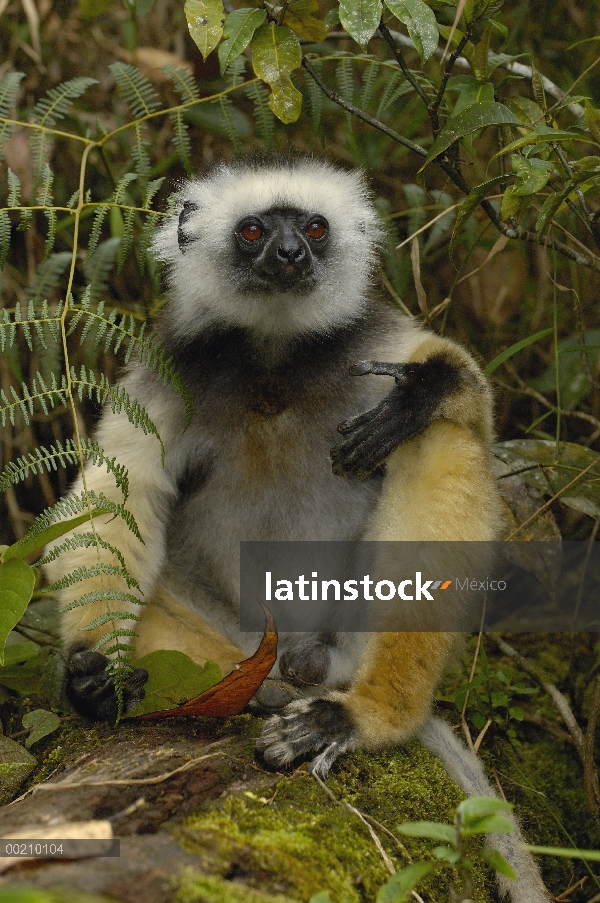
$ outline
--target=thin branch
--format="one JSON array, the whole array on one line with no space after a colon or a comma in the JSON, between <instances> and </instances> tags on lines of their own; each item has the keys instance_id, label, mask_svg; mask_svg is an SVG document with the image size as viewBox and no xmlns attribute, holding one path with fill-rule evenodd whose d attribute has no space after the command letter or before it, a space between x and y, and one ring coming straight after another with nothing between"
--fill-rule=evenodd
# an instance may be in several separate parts
<instances>
[{"instance_id":1,"label":"thin branch","mask_svg":"<svg viewBox=\"0 0 600 903\"><path fill-rule=\"evenodd\" d=\"M391 129L383 123L367 114L350 102L346 100L340 95L329 89L305 56L302 61L303 66L316 83L320 89L328 98L348 112L387 135L387 136L423 157L427 157L427 151L423 148Z\"/></svg>"},{"instance_id":2,"label":"thin branch","mask_svg":"<svg viewBox=\"0 0 600 903\"><path fill-rule=\"evenodd\" d=\"M584 787L587 806L592 814L597 818L600 811L600 790L594 756L595 735L600 709L600 673L596 678L595 690L592 702L585 736L584 753Z\"/></svg>"}]
</instances>

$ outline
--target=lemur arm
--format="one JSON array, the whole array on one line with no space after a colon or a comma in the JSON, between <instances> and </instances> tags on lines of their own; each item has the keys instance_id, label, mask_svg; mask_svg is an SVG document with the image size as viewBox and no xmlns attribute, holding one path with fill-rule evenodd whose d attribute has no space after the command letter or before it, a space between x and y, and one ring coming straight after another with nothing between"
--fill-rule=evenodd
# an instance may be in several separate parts
<instances>
[{"instance_id":1,"label":"lemur arm","mask_svg":"<svg viewBox=\"0 0 600 903\"><path fill-rule=\"evenodd\" d=\"M386 472L382 493L364 538L370 540L441 541L493 540L498 534L500 519L498 499L490 468L488 447L492 434L491 395L482 373L467 353L450 341L429 335L413 348L408 362L410 376L397 387L400 391L382 415L382 405L354 419L356 443L343 443L340 455L332 455L335 467L348 460L351 474L366 473L381 463L377 453L378 443L384 443ZM440 680L457 639L453 633L409 633L372 633L362 662L348 691L330 693L326 698L292 703L283 714L269 720L258 746L271 764L284 764L309 751L322 750L310 767L324 777L339 754L358 746L369 748L406 741L418 731L429 715L435 689ZM429 398L425 398L429 420L425 424L411 408L408 390L418 381L432 359L439 375L449 366L456 371L448 377L448 391L434 381ZM406 435L395 448L389 449L390 436ZM420 404L427 393L427 383L421 380ZM392 422L395 411L399 422Z\"/></svg>"}]
</instances>

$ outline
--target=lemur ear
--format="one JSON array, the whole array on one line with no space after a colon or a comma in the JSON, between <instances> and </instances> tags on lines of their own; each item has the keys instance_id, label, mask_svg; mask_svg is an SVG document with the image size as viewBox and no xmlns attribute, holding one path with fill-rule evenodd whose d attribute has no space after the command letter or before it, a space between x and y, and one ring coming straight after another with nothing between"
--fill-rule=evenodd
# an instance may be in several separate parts
<instances>
[{"instance_id":1,"label":"lemur ear","mask_svg":"<svg viewBox=\"0 0 600 903\"><path fill-rule=\"evenodd\" d=\"M182 254L185 254L187 246L195 240L190 236L184 231L184 227L187 221L193 213L199 209L199 206L189 201L185 201L179 216L178 235L178 240L179 248Z\"/></svg>"}]
</instances>

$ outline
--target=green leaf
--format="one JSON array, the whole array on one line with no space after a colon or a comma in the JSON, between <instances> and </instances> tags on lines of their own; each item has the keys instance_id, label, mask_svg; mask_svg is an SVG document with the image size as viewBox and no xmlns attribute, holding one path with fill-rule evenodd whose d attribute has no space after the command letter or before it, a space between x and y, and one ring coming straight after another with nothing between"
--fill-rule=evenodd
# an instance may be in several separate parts
<instances>
[{"instance_id":1,"label":"green leaf","mask_svg":"<svg viewBox=\"0 0 600 903\"><path fill-rule=\"evenodd\" d=\"M593 388L589 381L581 359L582 349L577 336L573 335L561 340L558 344L559 362L559 383L562 406L572 408L577 405L588 395L593 392ZM584 342L592 373L597 370L600 357L600 329L591 329L584 332ZM543 393L555 393L557 384L556 362L554 359L542 375L534 379L531 384L534 388Z\"/></svg>"},{"instance_id":2,"label":"green leaf","mask_svg":"<svg viewBox=\"0 0 600 903\"><path fill-rule=\"evenodd\" d=\"M246 8L236 10L227 16L223 30L224 39L218 48L221 76L231 63L235 59L243 52L250 42L255 32L264 22L266 18L266 11L262 9L255 9Z\"/></svg>"},{"instance_id":3,"label":"green leaf","mask_svg":"<svg viewBox=\"0 0 600 903\"><path fill-rule=\"evenodd\" d=\"M79 0L79 9L83 17L88 18L94 18L99 16L106 11L112 0Z\"/></svg>"},{"instance_id":4,"label":"green leaf","mask_svg":"<svg viewBox=\"0 0 600 903\"><path fill-rule=\"evenodd\" d=\"M511 176L500 175L472 189L459 209L457 215L449 247L450 255L452 255L455 243L461 229L472 215L476 209L492 188L501 183L506 181Z\"/></svg>"},{"instance_id":5,"label":"green leaf","mask_svg":"<svg viewBox=\"0 0 600 903\"><path fill-rule=\"evenodd\" d=\"M268 101L270 109L283 123L288 124L296 121L301 113L302 96L291 82L290 73L301 65L302 52L296 35L287 27L266 23L257 30L251 43L253 68L257 76L269 85L272 92Z\"/></svg>"},{"instance_id":6,"label":"green leaf","mask_svg":"<svg viewBox=\"0 0 600 903\"><path fill-rule=\"evenodd\" d=\"M447 846L436 846L431 852L434 857L439 860L455 864L460 860L461 854L457 849Z\"/></svg>"},{"instance_id":7,"label":"green leaf","mask_svg":"<svg viewBox=\"0 0 600 903\"><path fill-rule=\"evenodd\" d=\"M222 4L222 0L186 0L184 10L191 36L198 47L204 59L212 52L219 42L223 33L223 22L225 15Z\"/></svg>"},{"instance_id":8,"label":"green leaf","mask_svg":"<svg viewBox=\"0 0 600 903\"><path fill-rule=\"evenodd\" d=\"M598 454L579 444L560 442L558 456L556 452L556 444L553 440L531 439L518 439L496 444L493 449L494 454L510 466L511 470L520 470L534 464L543 465L543 472L538 466L525 470L520 475L525 481L545 495L554 494L569 483L598 458ZM600 518L600 462L560 497L560 501L569 507L582 512L594 518Z\"/></svg>"},{"instance_id":9,"label":"green leaf","mask_svg":"<svg viewBox=\"0 0 600 903\"><path fill-rule=\"evenodd\" d=\"M36 758L20 744L0 734L0 806L9 803L25 779L38 764ZM17 896L18 888L10 887L7 894L0 898L3 903L22 903L30 903L26 899Z\"/></svg>"},{"instance_id":10,"label":"green leaf","mask_svg":"<svg viewBox=\"0 0 600 903\"><path fill-rule=\"evenodd\" d=\"M525 713L521 707L510 707L509 710L509 716L514 719L518 721L523 721Z\"/></svg>"},{"instance_id":11,"label":"green leaf","mask_svg":"<svg viewBox=\"0 0 600 903\"><path fill-rule=\"evenodd\" d=\"M40 649L39 645L31 641L23 641L25 642L14 643L5 647L4 654L4 667L8 667L25 662L37 656Z\"/></svg>"},{"instance_id":12,"label":"green leaf","mask_svg":"<svg viewBox=\"0 0 600 903\"><path fill-rule=\"evenodd\" d=\"M376 898L376 903L404 903L408 900L413 889L435 870L435 864L430 862L418 862L410 865L388 878L385 884L380 888Z\"/></svg>"},{"instance_id":13,"label":"green leaf","mask_svg":"<svg viewBox=\"0 0 600 903\"><path fill-rule=\"evenodd\" d=\"M22 723L24 728L32 731L25 742L26 749L30 749L32 745L41 739L57 730L60 725L60 718L55 713L42 709L36 709L23 716Z\"/></svg>"},{"instance_id":14,"label":"green leaf","mask_svg":"<svg viewBox=\"0 0 600 903\"><path fill-rule=\"evenodd\" d=\"M460 816L463 827L468 825L471 820L478 819L501 812L512 811L513 805L505 801L488 797L477 796L471 797L461 802L457 808L457 812Z\"/></svg>"},{"instance_id":15,"label":"green leaf","mask_svg":"<svg viewBox=\"0 0 600 903\"><path fill-rule=\"evenodd\" d=\"M23 559L44 546L80 525L89 521L90 517L96 517L104 514L111 513L111 509L100 507L82 515L49 526L41 532L37 532L29 538L29 533L19 541L8 548L3 555L4 561Z\"/></svg>"},{"instance_id":16,"label":"green leaf","mask_svg":"<svg viewBox=\"0 0 600 903\"><path fill-rule=\"evenodd\" d=\"M492 814L469 822L468 826L463 826L462 832L463 836L468 836L485 833L514 833L514 825L509 819L502 815Z\"/></svg>"},{"instance_id":17,"label":"green leaf","mask_svg":"<svg viewBox=\"0 0 600 903\"><path fill-rule=\"evenodd\" d=\"M517 174L517 180L511 189L514 196L522 197L534 194L540 191L547 183L549 178L555 167L553 163L549 161L542 160L538 158L527 158L515 153L511 158L512 169Z\"/></svg>"},{"instance_id":18,"label":"green leaf","mask_svg":"<svg viewBox=\"0 0 600 903\"><path fill-rule=\"evenodd\" d=\"M363 48L373 36L378 28L381 17L382 9L380 0L341 0L339 8L340 22L347 33Z\"/></svg>"},{"instance_id":19,"label":"green leaf","mask_svg":"<svg viewBox=\"0 0 600 903\"><path fill-rule=\"evenodd\" d=\"M515 343L495 357L487 366L484 371L487 376L491 375L502 363L527 346L545 337L553 332L553 328L549 327L523 339Z\"/></svg>"},{"instance_id":20,"label":"green leaf","mask_svg":"<svg viewBox=\"0 0 600 903\"><path fill-rule=\"evenodd\" d=\"M424 837L449 843L454 843L456 839L455 829L451 825L426 821L418 821L401 824L396 829L401 833L409 836Z\"/></svg>"},{"instance_id":21,"label":"green leaf","mask_svg":"<svg viewBox=\"0 0 600 903\"><path fill-rule=\"evenodd\" d=\"M593 850L568 849L553 847L539 846L524 844L524 848L531 853L538 854L556 856L567 858L575 858L585 860L600 862L600 851Z\"/></svg>"},{"instance_id":22,"label":"green leaf","mask_svg":"<svg viewBox=\"0 0 600 903\"><path fill-rule=\"evenodd\" d=\"M20 559L14 559L0 565L0 665L4 664L4 648L8 635L22 617L32 596L36 580L35 573L32 568Z\"/></svg>"},{"instance_id":23,"label":"green leaf","mask_svg":"<svg viewBox=\"0 0 600 903\"><path fill-rule=\"evenodd\" d=\"M292 29L299 37L311 42L318 43L326 40L327 30L325 23L314 14L320 11L316 0L295 0L288 6L282 23Z\"/></svg>"},{"instance_id":24,"label":"green leaf","mask_svg":"<svg viewBox=\"0 0 600 903\"><path fill-rule=\"evenodd\" d=\"M182 652L171 650L158 650L132 662L133 668L143 668L149 672L149 678L145 688L145 696L141 703L123 717L129 717L172 708L212 687L221 680L222 674L218 664L209 660L202 666L194 662Z\"/></svg>"},{"instance_id":25,"label":"green leaf","mask_svg":"<svg viewBox=\"0 0 600 903\"><path fill-rule=\"evenodd\" d=\"M522 208L525 202L513 192L514 185L510 185L506 190L503 197L500 214L502 220L506 221L519 218Z\"/></svg>"},{"instance_id":26,"label":"green leaf","mask_svg":"<svg viewBox=\"0 0 600 903\"><path fill-rule=\"evenodd\" d=\"M562 189L558 192L553 193L546 199L538 216L536 223L536 228L538 240L542 240L551 224L553 218L559 211L571 194L578 188L585 188L584 184L590 180L590 172L585 170L578 173L564 185ZM598 184L598 177L591 180L591 184Z\"/></svg>"},{"instance_id":27,"label":"green leaf","mask_svg":"<svg viewBox=\"0 0 600 903\"><path fill-rule=\"evenodd\" d=\"M485 103L474 104L458 115L453 117L447 121L430 149L426 159L425 165L433 160L445 151L455 142L474 132L491 125L517 125L517 119L505 105L495 102L483 102Z\"/></svg>"},{"instance_id":28,"label":"green leaf","mask_svg":"<svg viewBox=\"0 0 600 903\"><path fill-rule=\"evenodd\" d=\"M584 112L585 122L590 132L596 141L600 141L600 113L593 105L590 101L586 99L585 104L585 110Z\"/></svg>"},{"instance_id":29,"label":"green leaf","mask_svg":"<svg viewBox=\"0 0 600 903\"><path fill-rule=\"evenodd\" d=\"M485 850L480 853L481 858L500 874L512 880L517 880L517 877L513 869L503 856L497 850Z\"/></svg>"},{"instance_id":30,"label":"green leaf","mask_svg":"<svg viewBox=\"0 0 600 903\"><path fill-rule=\"evenodd\" d=\"M560 142L574 140L590 142L583 134L567 131L561 131L545 125L540 125L536 129L532 130L529 134L514 141L505 146L490 158L490 163L499 157L512 152L526 146L547 143Z\"/></svg>"},{"instance_id":31,"label":"green leaf","mask_svg":"<svg viewBox=\"0 0 600 903\"><path fill-rule=\"evenodd\" d=\"M490 82L480 82L473 77L469 77L469 82L460 92L454 108L453 115L456 116L472 105L477 103L494 102L494 85Z\"/></svg>"},{"instance_id":32,"label":"green leaf","mask_svg":"<svg viewBox=\"0 0 600 903\"><path fill-rule=\"evenodd\" d=\"M431 57L437 48L439 40L439 31L435 16L431 8L422 0L385 0L385 4L397 19L406 25L409 34L424 64Z\"/></svg>"},{"instance_id":33,"label":"green leaf","mask_svg":"<svg viewBox=\"0 0 600 903\"><path fill-rule=\"evenodd\" d=\"M331 28L336 26L340 23L339 10L339 6L335 6L325 15L324 22L326 28Z\"/></svg>"}]
</instances>

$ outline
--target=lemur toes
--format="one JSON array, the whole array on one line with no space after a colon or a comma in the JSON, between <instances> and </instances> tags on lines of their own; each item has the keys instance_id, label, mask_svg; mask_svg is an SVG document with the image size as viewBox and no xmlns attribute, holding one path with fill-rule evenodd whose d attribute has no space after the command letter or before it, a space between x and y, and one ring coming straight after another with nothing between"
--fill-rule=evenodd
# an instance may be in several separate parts
<instances>
[{"instance_id":1,"label":"lemur toes","mask_svg":"<svg viewBox=\"0 0 600 903\"><path fill-rule=\"evenodd\" d=\"M67 695L73 706L80 714L97 721L116 722L119 706L113 676L108 669L109 659L97 652L81 651L74 654L69 661L67 683ZM123 711L127 712L138 704L144 697L148 673L143 669L135 669L123 687Z\"/></svg>"},{"instance_id":2,"label":"lemur toes","mask_svg":"<svg viewBox=\"0 0 600 903\"><path fill-rule=\"evenodd\" d=\"M324 778L339 755L356 747L357 743L357 734L343 705L337 701L322 698L310 700L299 700L287 706L284 714L270 718L265 724L262 735L257 742L257 749L269 765L278 767L289 764L301 756L313 750L322 750L309 766L312 773Z\"/></svg>"}]
</instances>

